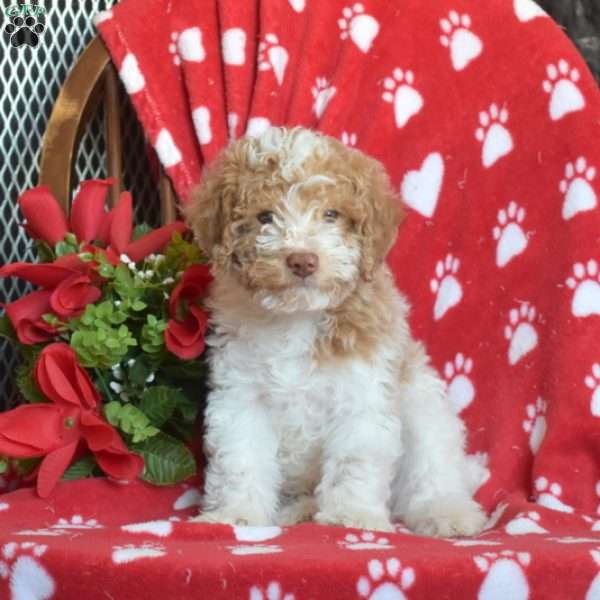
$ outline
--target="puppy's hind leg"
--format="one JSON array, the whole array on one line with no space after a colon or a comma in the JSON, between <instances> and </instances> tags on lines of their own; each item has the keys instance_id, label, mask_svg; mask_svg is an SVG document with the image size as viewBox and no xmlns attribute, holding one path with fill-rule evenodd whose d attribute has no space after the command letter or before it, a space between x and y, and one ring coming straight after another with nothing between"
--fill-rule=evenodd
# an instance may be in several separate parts
<instances>
[{"instance_id":1,"label":"puppy's hind leg","mask_svg":"<svg viewBox=\"0 0 600 600\"><path fill-rule=\"evenodd\" d=\"M402 519L409 528L419 534L445 537L477 534L482 530L487 516L472 496L476 489L483 481L487 469L465 453L465 433L462 421L455 415L445 394L444 385L432 368L424 364L415 370L410 382L403 383L400 390L404 433L405 453L393 487L393 516Z\"/></svg>"}]
</instances>

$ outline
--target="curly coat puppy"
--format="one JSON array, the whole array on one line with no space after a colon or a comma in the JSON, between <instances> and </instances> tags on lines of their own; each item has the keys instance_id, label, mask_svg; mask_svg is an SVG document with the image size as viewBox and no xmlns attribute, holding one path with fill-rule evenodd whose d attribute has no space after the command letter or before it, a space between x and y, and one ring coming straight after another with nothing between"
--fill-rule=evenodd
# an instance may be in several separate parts
<instances>
[{"instance_id":1,"label":"curly coat puppy","mask_svg":"<svg viewBox=\"0 0 600 600\"><path fill-rule=\"evenodd\" d=\"M212 313L210 345L211 386L205 418L205 447L208 458L202 521L252 525L285 524L307 521L389 531L392 519L401 519L417 533L442 536L475 534L482 529L486 517L472 496L488 472L476 458L465 455L465 430L445 397L444 384L431 366L422 344L412 339L407 322L408 303L396 288L384 259L394 241L404 213L381 163L330 138L302 128L272 128L258 138L244 138L230 145L206 172L185 214L200 246L211 251L215 278L208 301Z\"/></svg>"}]
</instances>

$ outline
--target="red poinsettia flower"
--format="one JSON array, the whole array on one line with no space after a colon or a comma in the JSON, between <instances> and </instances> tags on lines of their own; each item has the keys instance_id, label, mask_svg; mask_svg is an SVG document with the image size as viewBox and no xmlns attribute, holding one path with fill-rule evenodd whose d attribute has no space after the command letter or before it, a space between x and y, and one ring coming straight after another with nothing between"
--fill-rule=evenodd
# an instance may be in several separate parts
<instances>
[{"instance_id":1,"label":"red poinsettia flower","mask_svg":"<svg viewBox=\"0 0 600 600\"><path fill-rule=\"evenodd\" d=\"M99 466L107 475L120 480L136 479L143 467L143 459L128 450L117 431L99 415L100 396L86 371L78 364L75 353L69 346L63 343L53 343L43 349L36 363L34 375L39 388L51 403L23 405L0 415L0 454L16 458L44 457L39 467L37 475L37 491L42 498L48 496L61 476L70 464L79 446L85 444L94 455Z\"/></svg>"},{"instance_id":2,"label":"red poinsettia flower","mask_svg":"<svg viewBox=\"0 0 600 600\"><path fill-rule=\"evenodd\" d=\"M186 228L182 222L176 222L160 228L135 241L131 241L133 226L133 211L131 193L123 192L116 207L105 213L105 200L108 189L114 181L110 180L90 180L82 182L79 191L73 201L70 219L67 218L62 208L46 186L39 186L26 191L21 196L18 201L26 221L26 228L32 238L42 240L53 246L64 239L67 233L72 232L79 242L89 243L97 240L104 246L108 245L110 259L115 263L121 254L125 254L136 263L150 254L159 250L170 240L174 231L184 232Z\"/></svg>"},{"instance_id":3,"label":"red poinsettia flower","mask_svg":"<svg viewBox=\"0 0 600 600\"><path fill-rule=\"evenodd\" d=\"M149 255L158 251L169 242L174 232L183 232L187 229L183 222L176 222L166 225L143 236L139 240L131 241L133 229L133 206L131 194L124 191L120 196L118 204L107 214L108 224L109 257L115 262L122 255L127 255L133 262L137 262Z\"/></svg>"},{"instance_id":4,"label":"red poinsettia flower","mask_svg":"<svg viewBox=\"0 0 600 600\"><path fill-rule=\"evenodd\" d=\"M26 228L31 238L42 240L53 246L58 242L64 240L66 234L71 231L80 242L90 242L94 240L107 241L102 239L101 234L106 217L105 208L105 200L108 189L114 182L110 180L89 180L81 183L79 191L73 201L70 220L66 216L63 209L46 186L39 186L28 190L22 194L18 200L19 205L26 220Z\"/></svg>"},{"instance_id":5,"label":"red poinsettia flower","mask_svg":"<svg viewBox=\"0 0 600 600\"><path fill-rule=\"evenodd\" d=\"M204 351L205 345L204 340L208 322L208 316L197 303L205 296L212 279L208 265L192 265L185 271L179 284L173 289L170 300L170 319L164 334L167 349L181 359L195 359Z\"/></svg>"}]
</instances>

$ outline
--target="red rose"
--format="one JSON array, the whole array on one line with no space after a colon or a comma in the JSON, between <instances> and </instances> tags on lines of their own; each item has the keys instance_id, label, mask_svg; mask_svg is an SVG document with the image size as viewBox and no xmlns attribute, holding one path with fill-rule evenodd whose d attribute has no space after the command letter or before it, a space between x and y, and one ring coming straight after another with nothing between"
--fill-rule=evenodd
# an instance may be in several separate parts
<instances>
[{"instance_id":1,"label":"red rose","mask_svg":"<svg viewBox=\"0 0 600 600\"><path fill-rule=\"evenodd\" d=\"M83 311L87 303L95 302L101 295L100 290L92 286L90 277L86 273L92 272L89 263L85 263L75 255L66 255L49 264L11 263L0 268L0 277L16 276L47 289L35 291L5 306L6 312L17 334L19 341L24 344L34 344L50 340L55 334L55 329L40 318L45 314L53 312L62 317L75 316Z\"/></svg>"},{"instance_id":2,"label":"red rose","mask_svg":"<svg viewBox=\"0 0 600 600\"><path fill-rule=\"evenodd\" d=\"M55 329L50 325L42 320L42 315L51 312L50 300L51 292L47 290L41 290L32 292L16 301L5 305L5 311L13 326L20 342L27 345L41 343L50 340L55 334Z\"/></svg>"},{"instance_id":3,"label":"red rose","mask_svg":"<svg viewBox=\"0 0 600 600\"><path fill-rule=\"evenodd\" d=\"M207 328L208 316L199 306L190 306L188 316L182 321L170 319L164 334L165 343L168 350L180 358L185 360L194 359L201 355L205 347L204 337Z\"/></svg>"},{"instance_id":4,"label":"red rose","mask_svg":"<svg viewBox=\"0 0 600 600\"><path fill-rule=\"evenodd\" d=\"M203 351L205 347L204 339L208 322L208 316L198 305L199 301L204 297L212 280L208 265L192 265L184 273L180 282L172 292L169 305L171 319L169 321L164 336L167 349L181 359L193 359L198 357Z\"/></svg>"},{"instance_id":5,"label":"red rose","mask_svg":"<svg viewBox=\"0 0 600 600\"><path fill-rule=\"evenodd\" d=\"M39 467L37 475L37 491L42 498L48 496L58 480L70 464L79 445L85 444L94 455L99 466L108 475L120 480L137 478L143 467L143 459L128 450L117 431L99 415L100 396L87 373L77 362L75 352L65 343L54 343L44 348L37 361L34 374L38 387L52 403L23 405L0 415L0 454L16 458L44 457Z\"/></svg>"},{"instance_id":6,"label":"red rose","mask_svg":"<svg viewBox=\"0 0 600 600\"><path fill-rule=\"evenodd\" d=\"M62 317L74 317L83 313L87 305L95 303L101 296L101 291L96 286L91 285L92 281L88 275L73 275L62 281L52 292L50 298L50 305L54 313Z\"/></svg>"}]
</instances>

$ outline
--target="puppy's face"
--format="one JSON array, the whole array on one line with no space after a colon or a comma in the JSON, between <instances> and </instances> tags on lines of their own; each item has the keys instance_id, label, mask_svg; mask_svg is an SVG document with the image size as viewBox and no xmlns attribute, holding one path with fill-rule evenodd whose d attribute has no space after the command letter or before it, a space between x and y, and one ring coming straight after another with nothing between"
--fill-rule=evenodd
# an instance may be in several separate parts
<instances>
[{"instance_id":1,"label":"puppy's face","mask_svg":"<svg viewBox=\"0 0 600 600\"><path fill-rule=\"evenodd\" d=\"M335 140L300 128L291 130L273 128L258 138L245 138L229 147L206 173L187 211L188 219L201 246L212 254L217 277L221 274L228 274L236 278L264 309L280 312L320 310L337 306L355 289L360 279L370 279L394 241L400 214L399 203L380 164L355 150L350 150Z\"/></svg>"}]
</instances>

